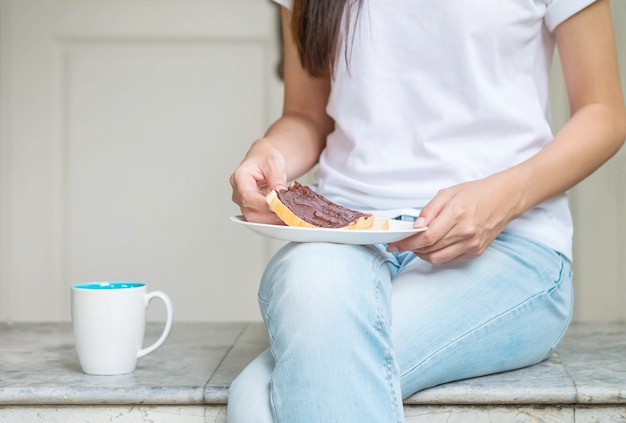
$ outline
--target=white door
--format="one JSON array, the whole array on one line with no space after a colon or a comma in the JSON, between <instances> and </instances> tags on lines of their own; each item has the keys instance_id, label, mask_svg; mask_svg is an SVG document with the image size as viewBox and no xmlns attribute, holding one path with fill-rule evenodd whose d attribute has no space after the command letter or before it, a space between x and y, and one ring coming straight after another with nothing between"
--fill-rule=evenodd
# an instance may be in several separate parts
<instances>
[{"instance_id":1,"label":"white door","mask_svg":"<svg viewBox=\"0 0 626 423\"><path fill-rule=\"evenodd\" d=\"M258 280L268 257L269 242L227 221L238 210L231 204L228 177L255 138L262 134L277 112L282 89L274 71L278 59L276 9L268 0L142 1L79 1L5 0L0 3L1 79L1 172L0 320L69 320L69 285L86 280L136 280L146 282L151 290L163 290L173 298L177 320L259 320L256 293Z\"/></svg>"}]
</instances>

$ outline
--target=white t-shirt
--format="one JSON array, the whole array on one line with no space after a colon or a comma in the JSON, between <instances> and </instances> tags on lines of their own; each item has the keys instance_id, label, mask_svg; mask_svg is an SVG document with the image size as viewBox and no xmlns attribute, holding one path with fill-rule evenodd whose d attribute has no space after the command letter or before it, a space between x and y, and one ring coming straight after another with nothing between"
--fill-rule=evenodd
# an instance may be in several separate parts
<instances>
[{"instance_id":1,"label":"white t-shirt","mask_svg":"<svg viewBox=\"0 0 626 423\"><path fill-rule=\"evenodd\" d=\"M335 120L335 130L329 136L316 173L317 191L335 202L356 209L385 211L423 207L440 189L463 182L482 178L515 165L534 155L552 140L548 92L548 76L554 49L553 28L595 0L518 0L496 1L472 0L365 0L356 23L352 16L351 33L347 36L340 30L339 54L327 109L328 114ZM572 258L572 223L566 195L560 195L532 209L508 225L506 230L538 241ZM291 7L291 0L274 0L283 6Z\"/></svg>"}]
</instances>

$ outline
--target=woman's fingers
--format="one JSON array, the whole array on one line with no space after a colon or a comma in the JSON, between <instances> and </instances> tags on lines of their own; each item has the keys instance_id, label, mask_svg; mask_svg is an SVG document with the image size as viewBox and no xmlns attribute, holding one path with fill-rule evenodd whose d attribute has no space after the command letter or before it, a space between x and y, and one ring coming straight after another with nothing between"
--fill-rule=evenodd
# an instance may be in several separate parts
<instances>
[{"instance_id":1,"label":"woman's fingers","mask_svg":"<svg viewBox=\"0 0 626 423\"><path fill-rule=\"evenodd\" d=\"M240 165L230 177L230 181L232 188L232 199L239 207L246 220L259 223L281 223L280 219L271 210L266 201L267 194L273 189L283 187L286 183L284 160L280 154L266 154L258 156L248 156Z\"/></svg>"},{"instance_id":2,"label":"woman's fingers","mask_svg":"<svg viewBox=\"0 0 626 423\"><path fill-rule=\"evenodd\" d=\"M479 180L458 185L442 190L425 206L420 215L420 222L416 222L416 227L427 226L426 230L401 241L392 244L388 247L388 251L412 251L421 258L431 263L436 264L466 260L481 255L491 243L507 223L506 214L507 201L494 200L493 186L489 186L490 180Z\"/></svg>"}]
</instances>

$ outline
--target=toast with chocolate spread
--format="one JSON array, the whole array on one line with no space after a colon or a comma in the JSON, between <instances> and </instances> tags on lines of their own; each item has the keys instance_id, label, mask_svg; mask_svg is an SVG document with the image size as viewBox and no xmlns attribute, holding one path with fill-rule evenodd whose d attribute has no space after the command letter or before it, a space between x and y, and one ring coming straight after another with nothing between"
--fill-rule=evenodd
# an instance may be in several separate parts
<instances>
[{"instance_id":1,"label":"toast with chocolate spread","mask_svg":"<svg viewBox=\"0 0 626 423\"><path fill-rule=\"evenodd\" d=\"M362 230L372 229L383 230L388 229L389 225L387 218L347 208L333 202L294 180L287 189L277 189L272 191L267 195L266 199L270 207L286 225L311 228L328 228Z\"/></svg>"}]
</instances>

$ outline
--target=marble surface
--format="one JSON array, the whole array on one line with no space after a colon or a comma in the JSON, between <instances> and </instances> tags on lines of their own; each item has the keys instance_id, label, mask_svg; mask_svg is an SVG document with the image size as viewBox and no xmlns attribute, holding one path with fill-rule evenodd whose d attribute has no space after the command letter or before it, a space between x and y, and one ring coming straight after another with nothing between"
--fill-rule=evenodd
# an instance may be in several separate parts
<instances>
[{"instance_id":1,"label":"marble surface","mask_svg":"<svg viewBox=\"0 0 626 423\"><path fill-rule=\"evenodd\" d=\"M148 408L154 405L177 407L187 406L185 413L201 414L206 421L220 421L231 381L247 363L267 346L267 334L261 323L175 323L169 339L161 349L141 359L134 374L119 376L91 376L82 374L74 349L70 323L21 324L0 324L0 418L8 413L27 412L19 406L51 407L64 412L85 405L99 406L103 409L115 410L117 406L134 405ZM554 415L554 420L539 421L568 421L573 409L562 405L581 407L576 415L590 415L588 422L596 421L593 414L602 413L602 407L609 409L614 417L623 422L626 406L626 324L574 324L550 359L538 365L519 370L446 384L417 393L405 401L408 422L421 422L421 416L437 414L454 421L453 416L472 406L491 408L489 413L517 413L514 421L527 421L519 415L531 416L536 407L547 416ZM157 337L161 329L159 324L150 324L147 331L146 344ZM514 411L505 406L514 404L518 407ZM206 418L209 412L216 418Z\"/></svg>"},{"instance_id":2,"label":"marble surface","mask_svg":"<svg viewBox=\"0 0 626 423\"><path fill-rule=\"evenodd\" d=\"M226 403L228 382L242 369L246 362L265 348L266 340L258 345L250 345L250 338L265 333L261 324L229 323L210 324L200 323L176 323L165 345L153 353L139 360L137 368L132 374L116 376L90 376L82 373L74 348L70 324L46 324L18 324L0 325L0 405L21 404L67 405L72 404L203 404L213 402ZM150 324L146 331L146 345L156 339L162 330L160 325Z\"/></svg>"},{"instance_id":3,"label":"marble surface","mask_svg":"<svg viewBox=\"0 0 626 423\"><path fill-rule=\"evenodd\" d=\"M114 407L108 406L87 407L72 406L0 407L0 423L103 423L107 422L134 423L226 423L226 413L225 406L175 406L161 405L159 406L140 406L126 407L118 406Z\"/></svg>"}]
</instances>

